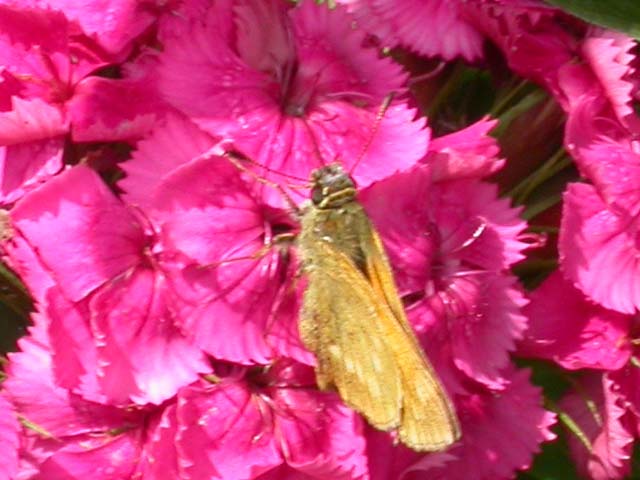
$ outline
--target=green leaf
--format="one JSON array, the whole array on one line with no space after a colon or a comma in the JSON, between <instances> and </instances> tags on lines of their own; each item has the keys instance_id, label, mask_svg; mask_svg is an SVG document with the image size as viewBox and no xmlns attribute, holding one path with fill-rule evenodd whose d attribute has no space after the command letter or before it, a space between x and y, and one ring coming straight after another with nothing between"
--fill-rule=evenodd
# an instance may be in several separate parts
<instances>
[{"instance_id":1,"label":"green leaf","mask_svg":"<svg viewBox=\"0 0 640 480\"><path fill-rule=\"evenodd\" d=\"M547 2L556 6L567 12L576 16L588 22L623 32L637 39L640 39L640 2L635 0L547 0Z\"/></svg>"}]
</instances>

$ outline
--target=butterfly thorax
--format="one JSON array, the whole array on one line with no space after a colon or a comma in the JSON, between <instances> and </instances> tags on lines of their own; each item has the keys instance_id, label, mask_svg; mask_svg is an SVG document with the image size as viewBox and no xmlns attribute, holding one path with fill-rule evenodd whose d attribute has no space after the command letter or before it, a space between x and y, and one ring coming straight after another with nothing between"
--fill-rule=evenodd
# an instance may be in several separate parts
<instances>
[{"instance_id":1,"label":"butterfly thorax","mask_svg":"<svg viewBox=\"0 0 640 480\"><path fill-rule=\"evenodd\" d=\"M340 165L333 164L314 171L311 177L312 185L312 201L302 218L302 227L298 242L301 251L304 268L309 270L322 261L317 242L329 243L331 247L345 254L356 266L360 267L364 261L361 242L362 236L369 228L369 221L362 207L355 199L356 189L353 181Z\"/></svg>"}]
</instances>

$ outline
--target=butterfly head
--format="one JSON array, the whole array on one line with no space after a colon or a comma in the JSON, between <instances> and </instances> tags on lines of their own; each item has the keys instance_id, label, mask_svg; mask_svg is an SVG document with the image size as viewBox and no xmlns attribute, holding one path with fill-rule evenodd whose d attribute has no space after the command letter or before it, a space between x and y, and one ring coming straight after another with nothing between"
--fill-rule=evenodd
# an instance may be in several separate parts
<instances>
[{"instance_id":1,"label":"butterfly head","mask_svg":"<svg viewBox=\"0 0 640 480\"><path fill-rule=\"evenodd\" d=\"M356 193L355 183L353 180L340 164L330 164L312 172L310 180L312 185L311 192L311 200L316 207L323 209L329 209L339 207L354 200Z\"/></svg>"}]
</instances>

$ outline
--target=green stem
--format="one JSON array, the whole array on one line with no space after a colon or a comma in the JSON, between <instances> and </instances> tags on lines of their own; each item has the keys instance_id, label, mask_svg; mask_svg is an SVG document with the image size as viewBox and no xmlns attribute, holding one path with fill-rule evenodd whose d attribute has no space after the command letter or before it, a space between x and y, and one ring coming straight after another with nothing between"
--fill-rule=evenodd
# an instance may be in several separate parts
<instances>
[{"instance_id":1,"label":"green stem","mask_svg":"<svg viewBox=\"0 0 640 480\"><path fill-rule=\"evenodd\" d=\"M527 80L521 80L515 87L508 91L508 93L498 100L492 109L490 110L489 115L492 117L497 117L504 113L504 111L511 101L519 95L521 95L530 84Z\"/></svg>"},{"instance_id":2,"label":"green stem","mask_svg":"<svg viewBox=\"0 0 640 480\"><path fill-rule=\"evenodd\" d=\"M463 63L458 63L453 70L443 85L438 91L437 95L433 98L429 104L428 110L426 113L427 117L431 119L437 116L442 106L446 104L449 97L452 93L458 89L462 80L467 67Z\"/></svg>"},{"instance_id":3,"label":"green stem","mask_svg":"<svg viewBox=\"0 0 640 480\"><path fill-rule=\"evenodd\" d=\"M537 169L526 177L508 192L507 196L513 198L516 204L520 204L524 203L533 190L549 178L568 166L572 163L571 159L565 155L564 148L560 148Z\"/></svg>"},{"instance_id":4,"label":"green stem","mask_svg":"<svg viewBox=\"0 0 640 480\"><path fill-rule=\"evenodd\" d=\"M550 399L546 399L545 404L546 408L556 413L560 422L582 443L590 453L592 450L592 445L586 434L584 432L567 412L561 410L557 404Z\"/></svg>"},{"instance_id":5,"label":"green stem","mask_svg":"<svg viewBox=\"0 0 640 480\"><path fill-rule=\"evenodd\" d=\"M526 220L530 220L535 217L542 212L561 202L562 196L559 192L558 194L547 195L537 202L526 207L526 209L522 212L521 217Z\"/></svg>"}]
</instances>

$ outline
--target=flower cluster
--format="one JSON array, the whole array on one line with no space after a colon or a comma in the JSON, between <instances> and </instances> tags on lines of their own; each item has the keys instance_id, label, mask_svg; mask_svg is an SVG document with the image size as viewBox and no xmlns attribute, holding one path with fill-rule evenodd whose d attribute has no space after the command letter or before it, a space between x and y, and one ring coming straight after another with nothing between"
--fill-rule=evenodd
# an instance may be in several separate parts
<instances>
[{"instance_id":1,"label":"flower cluster","mask_svg":"<svg viewBox=\"0 0 640 480\"><path fill-rule=\"evenodd\" d=\"M636 235L640 210L639 123L632 106L640 84L634 68L633 42L624 35L597 29L535 0L343 0L332 8L309 0L109 0L102 2L0 1L0 202L6 213L1 239L3 260L17 274L33 301L28 333L8 357L0 395L0 480L7 479L311 479L506 479L529 467L542 442L554 439L555 414L543 408L542 393L511 355L549 359L568 370L587 369L582 390L565 395L558 407L570 413L585 433L570 444L581 470L597 479L625 476L640 411L640 378L634 365L633 318L640 305ZM333 391L319 391L314 377L315 357L301 344L297 324L304 284L294 242L275 241L298 234L299 222L290 204L307 200L309 172L332 162L341 162L358 186L358 198L383 239L411 325L454 404L462 429L462 438L447 450L424 455L397 444L392 434L374 430ZM488 116L435 139L413 91L411 75L382 46L444 60L482 62L488 43L498 46L512 71L547 88L566 113L565 145L585 181L567 185L559 239L560 269L529 295L511 270L539 240L492 180L507 163L490 133L499 123ZM602 415L597 422L583 399L586 391Z\"/></svg>"}]
</instances>

